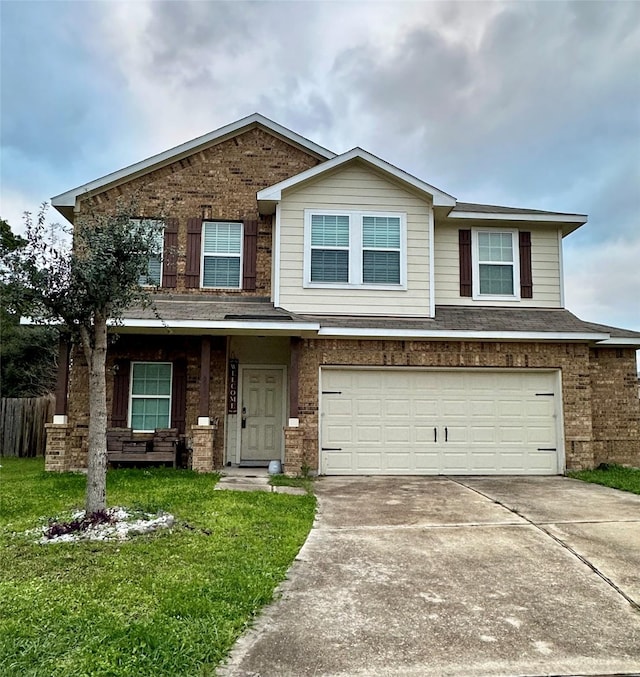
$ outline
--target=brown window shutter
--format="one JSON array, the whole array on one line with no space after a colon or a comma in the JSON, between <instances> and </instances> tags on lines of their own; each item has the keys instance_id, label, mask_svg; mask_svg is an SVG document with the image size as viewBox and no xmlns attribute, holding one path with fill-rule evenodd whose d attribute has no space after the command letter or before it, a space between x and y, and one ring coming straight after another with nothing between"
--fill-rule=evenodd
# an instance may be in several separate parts
<instances>
[{"instance_id":1,"label":"brown window shutter","mask_svg":"<svg viewBox=\"0 0 640 677\"><path fill-rule=\"evenodd\" d=\"M129 382L130 378L130 362L127 360L119 360L115 364L116 368L114 376L113 394L111 423L112 427L128 427Z\"/></svg>"},{"instance_id":2,"label":"brown window shutter","mask_svg":"<svg viewBox=\"0 0 640 677\"><path fill-rule=\"evenodd\" d=\"M178 236L178 219L174 218L165 219L164 235L163 256L162 288L175 288L177 284L177 258Z\"/></svg>"},{"instance_id":3,"label":"brown window shutter","mask_svg":"<svg viewBox=\"0 0 640 677\"><path fill-rule=\"evenodd\" d=\"M176 360L173 364L172 397L171 408L171 426L178 429L179 434L185 434L186 412L186 397L187 375L187 365L186 360Z\"/></svg>"},{"instance_id":4,"label":"brown window shutter","mask_svg":"<svg viewBox=\"0 0 640 677\"><path fill-rule=\"evenodd\" d=\"M185 277L185 284L187 288L200 288L200 282L201 239L202 233L202 218L189 218L187 222L187 255Z\"/></svg>"},{"instance_id":5,"label":"brown window shutter","mask_svg":"<svg viewBox=\"0 0 640 677\"><path fill-rule=\"evenodd\" d=\"M460 275L460 296L467 297L472 297L472 257L471 230L459 230L459 253Z\"/></svg>"},{"instance_id":6,"label":"brown window shutter","mask_svg":"<svg viewBox=\"0 0 640 677\"><path fill-rule=\"evenodd\" d=\"M521 231L519 234L519 249L520 271L520 292L521 298L533 298L532 272L531 253L531 232Z\"/></svg>"},{"instance_id":7,"label":"brown window shutter","mask_svg":"<svg viewBox=\"0 0 640 677\"><path fill-rule=\"evenodd\" d=\"M243 221L244 238L243 255L243 290L252 291L256 290L256 271L257 249L257 243L258 221L255 219Z\"/></svg>"}]
</instances>

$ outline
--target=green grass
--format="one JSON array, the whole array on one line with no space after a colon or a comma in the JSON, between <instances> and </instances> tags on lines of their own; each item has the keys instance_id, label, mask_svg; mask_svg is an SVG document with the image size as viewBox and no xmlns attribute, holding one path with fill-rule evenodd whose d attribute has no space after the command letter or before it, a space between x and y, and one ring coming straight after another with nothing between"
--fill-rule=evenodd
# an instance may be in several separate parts
<instances>
[{"instance_id":1,"label":"green grass","mask_svg":"<svg viewBox=\"0 0 640 677\"><path fill-rule=\"evenodd\" d=\"M629 468L613 465L611 465L603 469L588 470L568 473L570 477L587 482L595 483L622 490L640 494L640 469L636 468Z\"/></svg>"},{"instance_id":2,"label":"green grass","mask_svg":"<svg viewBox=\"0 0 640 677\"><path fill-rule=\"evenodd\" d=\"M305 489L309 494L313 493L313 479L310 477L292 477L282 474L270 476L270 484L274 486L286 486L297 487Z\"/></svg>"},{"instance_id":3,"label":"green grass","mask_svg":"<svg viewBox=\"0 0 640 677\"><path fill-rule=\"evenodd\" d=\"M39 545L22 532L83 504L85 477L73 474L45 474L41 459L0 459L0 674L4 677L195 676L213 675L218 664L261 607L269 602L311 527L315 509L314 497L254 492L213 491L217 477L167 469L109 471L108 479L108 503L156 512L159 508L174 514L179 526L125 542L91 542Z\"/></svg>"}]
</instances>

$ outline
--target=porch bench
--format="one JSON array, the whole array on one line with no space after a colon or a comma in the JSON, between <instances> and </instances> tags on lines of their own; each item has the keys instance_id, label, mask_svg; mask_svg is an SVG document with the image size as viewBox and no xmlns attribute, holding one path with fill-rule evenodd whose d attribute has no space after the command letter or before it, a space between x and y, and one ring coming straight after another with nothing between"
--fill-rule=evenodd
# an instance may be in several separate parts
<instances>
[{"instance_id":1,"label":"porch bench","mask_svg":"<svg viewBox=\"0 0 640 677\"><path fill-rule=\"evenodd\" d=\"M177 467L178 444L180 439L177 429L159 429L151 433L135 433L129 428L112 428L107 431L107 456L109 464L118 463L172 463L173 469Z\"/></svg>"}]
</instances>

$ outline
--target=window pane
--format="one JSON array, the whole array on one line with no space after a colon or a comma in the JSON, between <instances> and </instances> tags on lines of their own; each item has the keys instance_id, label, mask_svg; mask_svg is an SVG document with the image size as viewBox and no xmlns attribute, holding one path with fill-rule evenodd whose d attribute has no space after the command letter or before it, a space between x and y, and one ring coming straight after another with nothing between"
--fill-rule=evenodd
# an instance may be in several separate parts
<instances>
[{"instance_id":1,"label":"window pane","mask_svg":"<svg viewBox=\"0 0 640 677\"><path fill-rule=\"evenodd\" d=\"M137 398L132 400L132 408L131 425L134 430L154 430L158 428L168 428L170 420L169 417L169 398L155 399L151 399Z\"/></svg>"},{"instance_id":2,"label":"window pane","mask_svg":"<svg viewBox=\"0 0 640 677\"><path fill-rule=\"evenodd\" d=\"M141 275L138 282L141 285L159 286L161 281L161 256L150 256L148 264L146 274Z\"/></svg>"},{"instance_id":3,"label":"window pane","mask_svg":"<svg viewBox=\"0 0 640 677\"><path fill-rule=\"evenodd\" d=\"M514 295L513 280L513 267L509 265L491 265L481 264L479 267L479 282L480 294L510 295Z\"/></svg>"},{"instance_id":4,"label":"window pane","mask_svg":"<svg viewBox=\"0 0 640 677\"><path fill-rule=\"evenodd\" d=\"M349 255L347 251L335 250L325 250L313 249L311 253L311 282L341 282L348 283L349 279Z\"/></svg>"},{"instance_id":5,"label":"window pane","mask_svg":"<svg viewBox=\"0 0 640 677\"><path fill-rule=\"evenodd\" d=\"M363 247L368 248L400 248L400 218L396 217L377 217L365 216L363 219Z\"/></svg>"},{"instance_id":6,"label":"window pane","mask_svg":"<svg viewBox=\"0 0 640 677\"><path fill-rule=\"evenodd\" d=\"M371 284L400 284L400 252L375 251L363 251L363 282Z\"/></svg>"},{"instance_id":7,"label":"window pane","mask_svg":"<svg viewBox=\"0 0 640 677\"><path fill-rule=\"evenodd\" d=\"M512 242L513 238L511 233L494 233L478 232L479 258L480 261L505 262L513 262L513 249Z\"/></svg>"},{"instance_id":8,"label":"window pane","mask_svg":"<svg viewBox=\"0 0 640 677\"><path fill-rule=\"evenodd\" d=\"M311 242L312 246L324 246L349 247L349 217L338 215L312 215L311 224Z\"/></svg>"},{"instance_id":9,"label":"window pane","mask_svg":"<svg viewBox=\"0 0 640 677\"><path fill-rule=\"evenodd\" d=\"M133 372L132 393L135 395L158 395L169 396L171 392L171 364L135 363L133 366Z\"/></svg>"},{"instance_id":10,"label":"window pane","mask_svg":"<svg viewBox=\"0 0 640 677\"><path fill-rule=\"evenodd\" d=\"M225 287L240 288L240 257L218 257L204 256L203 287Z\"/></svg>"},{"instance_id":11,"label":"window pane","mask_svg":"<svg viewBox=\"0 0 640 677\"><path fill-rule=\"evenodd\" d=\"M242 223L226 223L205 222L203 236L205 253L230 254L240 254L241 250L242 228Z\"/></svg>"}]
</instances>

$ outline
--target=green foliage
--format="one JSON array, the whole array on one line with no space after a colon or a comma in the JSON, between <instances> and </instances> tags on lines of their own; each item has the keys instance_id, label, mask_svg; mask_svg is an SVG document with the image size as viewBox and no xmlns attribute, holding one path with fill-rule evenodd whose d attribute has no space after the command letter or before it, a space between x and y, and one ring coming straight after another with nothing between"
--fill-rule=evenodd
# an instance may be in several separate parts
<instances>
[{"instance_id":1,"label":"green foliage","mask_svg":"<svg viewBox=\"0 0 640 677\"><path fill-rule=\"evenodd\" d=\"M293 496L263 492L213 491L217 477L162 468L143 470L114 470L107 477L112 504L125 506L152 505L175 515L178 527L125 542L38 545L20 532L47 523L47 519L81 506L86 477L78 474L46 474L38 459L3 459L0 475L0 571L0 674L7 677L144 676L212 675L236 639L263 606L272 599L274 588L284 577L312 525L315 503L313 496Z\"/></svg>"},{"instance_id":2,"label":"green foliage","mask_svg":"<svg viewBox=\"0 0 640 677\"><path fill-rule=\"evenodd\" d=\"M292 477L282 474L270 476L270 484L274 486L287 486L303 488L309 493L313 493L313 479L309 474L305 475L303 474L296 477Z\"/></svg>"},{"instance_id":3,"label":"green foliage","mask_svg":"<svg viewBox=\"0 0 640 677\"><path fill-rule=\"evenodd\" d=\"M597 469L573 472L569 472L567 476L587 482L599 484L613 488L640 494L640 468L631 468L615 465L605 465Z\"/></svg>"},{"instance_id":4,"label":"green foliage","mask_svg":"<svg viewBox=\"0 0 640 677\"><path fill-rule=\"evenodd\" d=\"M36 321L62 324L72 335L80 336L84 331L90 342L97 317L119 319L126 308L133 304L149 305L150 299L148 291L139 285L139 278L146 273L149 257L160 254L160 237L162 223L156 220L144 219L131 220L138 212L137 202L133 199L127 202L121 201L109 213L90 213L78 218L71 239L71 229L58 224L47 224L47 205L43 204L36 218L29 213L25 214L26 238L5 255L5 278L15 293L9 300L11 306L22 311L26 308Z\"/></svg>"},{"instance_id":5,"label":"green foliage","mask_svg":"<svg viewBox=\"0 0 640 677\"><path fill-rule=\"evenodd\" d=\"M55 385L57 331L53 328L20 326L20 315L28 313L21 287L15 282L0 282L0 376L1 392L3 397L35 397L52 391ZM0 254L3 270L10 259L18 250L26 245L25 239L13 233L10 226L6 220L0 219Z\"/></svg>"}]
</instances>

